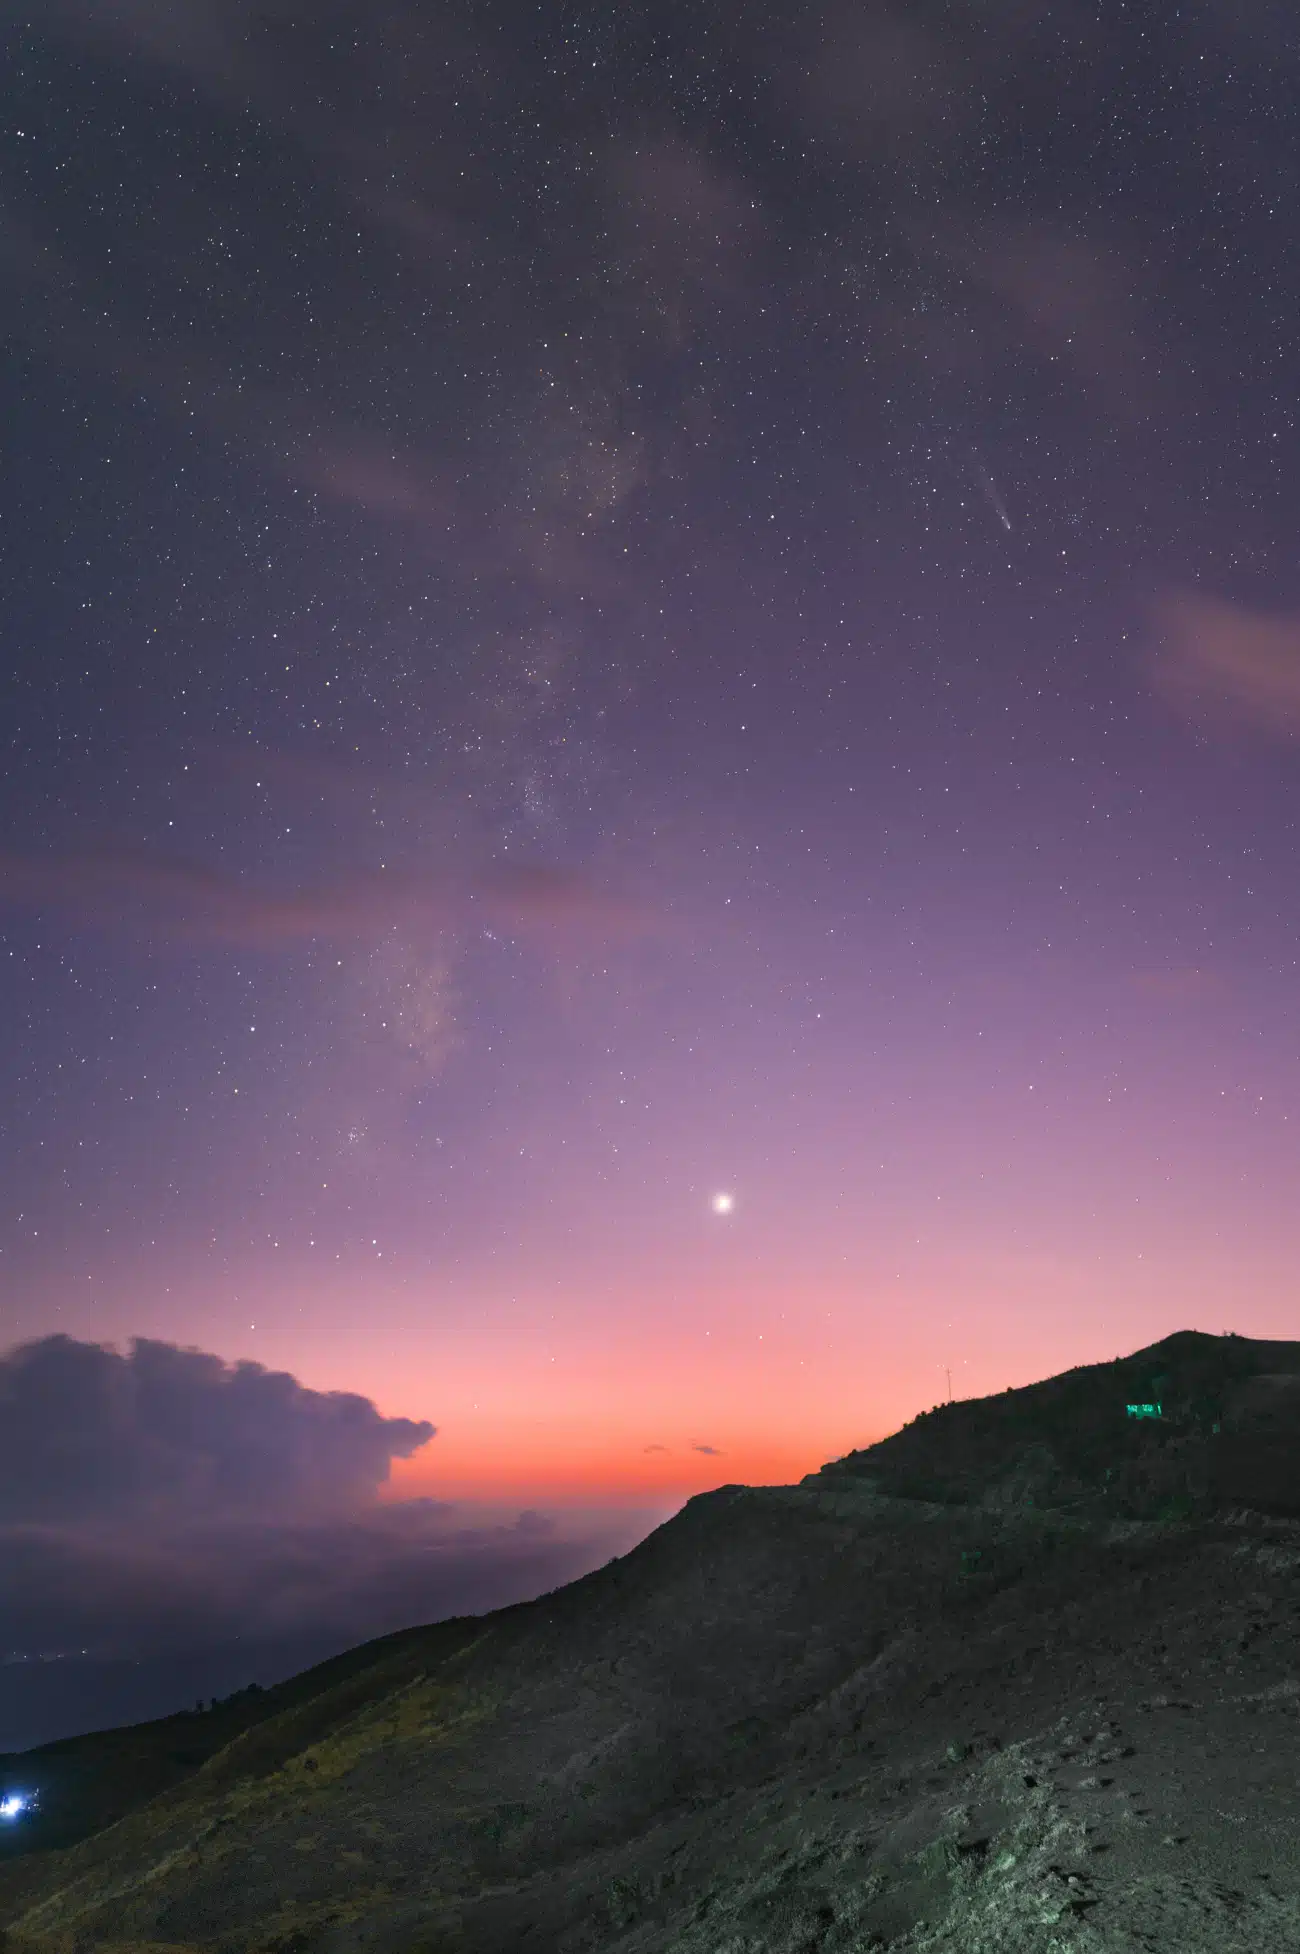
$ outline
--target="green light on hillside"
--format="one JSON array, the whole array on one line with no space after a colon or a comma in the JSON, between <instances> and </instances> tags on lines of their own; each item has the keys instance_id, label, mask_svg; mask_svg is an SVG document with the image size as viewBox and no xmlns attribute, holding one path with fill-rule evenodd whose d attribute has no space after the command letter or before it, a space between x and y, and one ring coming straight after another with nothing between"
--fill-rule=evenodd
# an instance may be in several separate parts
<instances>
[{"instance_id":1,"label":"green light on hillside","mask_svg":"<svg viewBox=\"0 0 1300 1954\"><path fill-rule=\"evenodd\" d=\"M1158 1403L1131 1403L1126 1406L1126 1413L1129 1418L1140 1419L1159 1419L1162 1415L1162 1404Z\"/></svg>"}]
</instances>

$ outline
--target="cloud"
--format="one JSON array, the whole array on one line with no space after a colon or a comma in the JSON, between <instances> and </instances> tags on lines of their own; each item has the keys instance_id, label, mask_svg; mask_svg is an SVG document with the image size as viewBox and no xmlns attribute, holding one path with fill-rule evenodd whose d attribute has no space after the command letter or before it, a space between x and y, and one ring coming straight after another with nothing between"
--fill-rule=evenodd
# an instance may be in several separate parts
<instances>
[{"instance_id":1,"label":"cloud","mask_svg":"<svg viewBox=\"0 0 1300 1954\"><path fill-rule=\"evenodd\" d=\"M229 1366L216 1356L140 1338L125 1352L57 1335L18 1347L0 1358L0 1522L111 1521L340 1510L373 1501L395 1458L409 1458L435 1435L430 1422L383 1417L368 1399L351 1393L316 1393L289 1376L246 1361Z\"/></svg>"},{"instance_id":2,"label":"cloud","mask_svg":"<svg viewBox=\"0 0 1300 1954\"><path fill-rule=\"evenodd\" d=\"M1158 648L1152 669L1155 686L1172 702L1197 715L1214 715L1227 706L1240 718L1287 737L1300 732L1300 615L1256 612L1216 597L1193 591L1173 591L1162 596L1152 608Z\"/></svg>"},{"instance_id":3,"label":"cloud","mask_svg":"<svg viewBox=\"0 0 1300 1954\"><path fill-rule=\"evenodd\" d=\"M668 1447L659 1443L651 1443L643 1447L644 1453L665 1453L669 1451Z\"/></svg>"},{"instance_id":4,"label":"cloud","mask_svg":"<svg viewBox=\"0 0 1300 1954\"><path fill-rule=\"evenodd\" d=\"M696 1444L691 1448L696 1452L708 1456L721 1456L723 1455L720 1449L708 1444Z\"/></svg>"},{"instance_id":5,"label":"cloud","mask_svg":"<svg viewBox=\"0 0 1300 1954\"><path fill-rule=\"evenodd\" d=\"M1131 980L1134 987L1142 996L1157 1002L1175 1005L1210 1001L1225 996L1227 988L1224 979L1215 973L1195 967L1160 970L1145 970L1134 973Z\"/></svg>"},{"instance_id":6,"label":"cloud","mask_svg":"<svg viewBox=\"0 0 1300 1954\"><path fill-rule=\"evenodd\" d=\"M931 233L912 232L919 253L945 259L996 314L983 320L983 336L991 346L1018 344L1047 361L1065 361L1084 384L1094 389L1109 411L1126 420L1149 412L1160 384L1152 349L1143 332L1145 309L1134 264L1110 244L1053 225L989 223L967 216L955 223L950 214Z\"/></svg>"},{"instance_id":7,"label":"cloud","mask_svg":"<svg viewBox=\"0 0 1300 1954\"><path fill-rule=\"evenodd\" d=\"M175 941L276 949L320 937L329 939L379 933L411 899L411 891L398 892L381 877L337 883L319 890L271 891L190 861L106 850L65 856L0 855L0 897L18 905L61 912L77 923L115 929L143 930ZM423 905L427 914L435 898L426 892Z\"/></svg>"},{"instance_id":8,"label":"cloud","mask_svg":"<svg viewBox=\"0 0 1300 1954\"><path fill-rule=\"evenodd\" d=\"M825 14L804 77L804 105L815 121L828 123L846 147L873 153L881 149L911 152L943 133L961 107L966 92L962 86L970 60L958 54L947 22L942 33L932 31L912 12L899 7L863 9L844 5Z\"/></svg>"},{"instance_id":9,"label":"cloud","mask_svg":"<svg viewBox=\"0 0 1300 1954\"><path fill-rule=\"evenodd\" d=\"M491 39L474 35L463 21L423 18L403 0L378 5L350 21L343 58L330 8L307 20L286 0L54 0L49 24L73 43L182 74L229 114L258 114L291 138L357 207L388 226L398 241L441 254L466 241L451 201L478 148L458 133L454 108L471 99L485 104L507 78Z\"/></svg>"},{"instance_id":10,"label":"cloud","mask_svg":"<svg viewBox=\"0 0 1300 1954\"><path fill-rule=\"evenodd\" d=\"M665 923L644 905L603 892L582 875L540 864L520 864L516 866L499 866L480 881L478 902L516 934L541 940L563 938L571 943L602 944L626 941L662 931Z\"/></svg>"},{"instance_id":11,"label":"cloud","mask_svg":"<svg viewBox=\"0 0 1300 1954\"><path fill-rule=\"evenodd\" d=\"M279 170L349 210L349 225L382 242L389 275L427 279L465 335L457 358L466 405L453 430L431 413L428 389L414 377L400 406L393 399L397 364L410 368L405 334L385 326L402 312L396 280L388 304L373 285L345 300L337 267L304 313L299 289L284 294L278 317L299 322L283 348L274 387L251 378L266 365L266 309L252 344L239 306L226 333L186 231L156 223L144 266L135 239L121 238L107 267L89 252L54 269L46 241L61 230L52 210L22 225L17 325L32 341L165 402L188 431L198 423L251 464L376 518L416 530L426 551L455 575L534 578L547 589L605 587L610 575L590 546L644 479L644 438L627 419L637 395L628 378L624 334L599 331L592 306L567 362L568 299L541 298L532 255L492 222L500 159L467 132L470 104L508 123L532 89L498 36L450 19L424 19L410 6L381 4L350 25L344 59L329 15L313 21L280 0L211 0L178 8L159 0L58 0L49 26L66 40L130 70L133 86L158 91L168 69L179 71L226 117L256 117L273 138ZM599 241L579 213L566 245L576 259L554 277L558 292L596 287ZM574 132L553 137L551 175L567 179L578 201L591 153ZM357 422L330 381L345 347L350 399L383 396L390 408ZM199 322L178 333L175 309L139 299L172 285L193 293L181 314ZM139 273L129 300L122 268L136 261ZM332 337L317 330L322 317L335 319Z\"/></svg>"},{"instance_id":12,"label":"cloud","mask_svg":"<svg viewBox=\"0 0 1300 1954\"><path fill-rule=\"evenodd\" d=\"M531 950L542 973L565 984L612 953L667 933L667 920L648 906L604 889L584 873L542 863L494 864L473 875L413 876L375 871L299 888L272 888L189 861L131 851L58 855L0 854L0 902L59 917L75 929L92 929L145 946L207 952L249 950L285 956L321 945L355 952L346 983L358 982L352 1017L353 1036L372 1053L377 1042L396 1056L404 1075L426 1081L438 1075L463 1042L457 1005L474 972L468 954L486 938L504 940Z\"/></svg>"},{"instance_id":13,"label":"cloud","mask_svg":"<svg viewBox=\"0 0 1300 1954\"><path fill-rule=\"evenodd\" d=\"M468 511L446 466L433 454L398 448L394 441L345 417L305 377L276 391L235 377L233 367L195 335L183 342L155 320L134 315L104 279L69 261L53 248L27 215L0 209L0 255L19 299L12 325L37 345L57 344L70 361L88 371L108 374L123 390L156 398L184 425L201 425L227 449L236 449L258 468L382 520L396 520L418 529L428 548L449 563L467 564L474 549Z\"/></svg>"},{"instance_id":14,"label":"cloud","mask_svg":"<svg viewBox=\"0 0 1300 1954\"><path fill-rule=\"evenodd\" d=\"M56 0L51 12L54 21L88 39L127 43L133 51L200 77L212 84L235 85L247 71L240 43L245 40L251 9L243 5L223 4L223 0L186 0L184 5L171 4L171 0Z\"/></svg>"},{"instance_id":15,"label":"cloud","mask_svg":"<svg viewBox=\"0 0 1300 1954\"><path fill-rule=\"evenodd\" d=\"M382 1503L376 1498L394 1460L416 1453L435 1433L430 1422L384 1416L362 1395L315 1392L288 1375L159 1342L138 1340L125 1352L54 1336L8 1351L0 1363L0 1651L118 1654L257 1641L344 1645L404 1624L493 1607L569 1580L628 1543L627 1524L565 1536L545 1514L527 1508L512 1520L469 1526L456 1506L429 1499Z\"/></svg>"},{"instance_id":16,"label":"cloud","mask_svg":"<svg viewBox=\"0 0 1300 1954\"><path fill-rule=\"evenodd\" d=\"M750 289L754 260L765 235L756 190L733 168L726 168L675 130L616 140L610 162L611 228L617 251L618 272L627 292L636 295L638 315L671 346L683 345L699 320L722 304L743 298Z\"/></svg>"},{"instance_id":17,"label":"cloud","mask_svg":"<svg viewBox=\"0 0 1300 1954\"><path fill-rule=\"evenodd\" d=\"M989 195L1004 162L990 160L990 105L1014 102L1016 120L1058 117L1060 78L1042 54L1053 32L1049 9L1038 0L988 0L951 11L916 0L832 0L793 31L792 56L775 79L791 113L814 135L820 149L858 172L860 214L852 256L833 246L823 264L827 304L839 288L853 292L874 365L900 363L941 396L946 386L959 402L973 386L994 397L1005 385L1006 362L1029 355L1075 375L1112 423L1141 423L1166 400L1155 349L1169 337L1148 328L1157 293L1149 240L1128 237L1112 205L1104 212L1058 190L1050 167L1033 181ZM1070 57L1078 78L1106 76L1114 45L1095 24L1073 18Z\"/></svg>"},{"instance_id":18,"label":"cloud","mask_svg":"<svg viewBox=\"0 0 1300 1954\"><path fill-rule=\"evenodd\" d=\"M1051 12L1045 0L982 0L959 9L940 8L923 0L831 0L822 9L798 16L790 58L776 67L777 84L800 119L869 171L872 193L887 185L892 195L907 203L933 203L962 152L984 161L991 103L1010 97L1023 120L1029 105L1055 111L1059 82L1044 58L1040 19ZM1108 54L1107 37L1076 12L1071 21L1071 54L1077 76Z\"/></svg>"},{"instance_id":19,"label":"cloud","mask_svg":"<svg viewBox=\"0 0 1300 1954\"><path fill-rule=\"evenodd\" d=\"M468 884L374 873L312 887L276 890L182 859L109 850L59 856L0 854L0 901L63 913L74 922L108 929L141 931L174 942L278 950L313 941L375 941L396 929L427 938L479 918L524 938L610 942L648 933L655 925L649 910L605 893L583 874L542 864L493 866Z\"/></svg>"},{"instance_id":20,"label":"cloud","mask_svg":"<svg viewBox=\"0 0 1300 1954\"><path fill-rule=\"evenodd\" d=\"M223 1646L232 1642L332 1644L340 1648L394 1628L495 1607L554 1587L581 1574L630 1542L616 1527L581 1537L563 1536L539 1514L493 1525L466 1525L458 1508L419 1499L332 1518L208 1522L177 1528L88 1525L0 1526L6 1577L0 1596L0 1649L33 1653L87 1650L98 1655Z\"/></svg>"},{"instance_id":21,"label":"cloud","mask_svg":"<svg viewBox=\"0 0 1300 1954\"><path fill-rule=\"evenodd\" d=\"M297 439L280 441L271 464L277 472L376 516L415 522L425 535L440 534L453 541L462 559L469 547L457 494L436 463L397 453L391 444L364 430L346 428L304 405L304 417L312 410L312 423L299 431ZM228 413L223 417L212 416L220 431L232 432L245 417ZM249 401L248 426L243 429L248 448L254 448L253 415L258 403ZM277 401L270 410L283 420L284 405Z\"/></svg>"}]
</instances>

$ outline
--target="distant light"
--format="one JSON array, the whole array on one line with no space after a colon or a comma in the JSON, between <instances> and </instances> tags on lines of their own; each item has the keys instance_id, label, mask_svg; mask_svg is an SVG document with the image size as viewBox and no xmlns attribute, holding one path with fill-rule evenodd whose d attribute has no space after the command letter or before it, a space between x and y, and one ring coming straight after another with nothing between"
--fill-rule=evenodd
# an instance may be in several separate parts
<instances>
[{"instance_id":1,"label":"distant light","mask_svg":"<svg viewBox=\"0 0 1300 1954\"><path fill-rule=\"evenodd\" d=\"M734 1209L735 1203L733 1194L723 1192L719 1192L712 1197L711 1204L712 1211L717 1215L724 1216L731 1214Z\"/></svg>"},{"instance_id":2,"label":"distant light","mask_svg":"<svg viewBox=\"0 0 1300 1954\"><path fill-rule=\"evenodd\" d=\"M29 1797L22 1793L10 1793L0 1799L0 1820L13 1821L29 1808L31 1802Z\"/></svg>"}]
</instances>

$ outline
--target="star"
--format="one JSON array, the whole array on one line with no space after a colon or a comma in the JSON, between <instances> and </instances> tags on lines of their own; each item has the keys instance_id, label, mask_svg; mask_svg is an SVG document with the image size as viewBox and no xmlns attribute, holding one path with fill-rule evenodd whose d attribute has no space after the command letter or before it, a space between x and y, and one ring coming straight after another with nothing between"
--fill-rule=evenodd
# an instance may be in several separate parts
<instances>
[{"instance_id":1,"label":"star","mask_svg":"<svg viewBox=\"0 0 1300 1954\"><path fill-rule=\"evenodd\" d=\"M733 1194L725 1192L719 1192L713 1195L710 1205L714 1214L720 1216L727 1216L733 1212L735 1203Z\"/></svg>"}]
</instances>

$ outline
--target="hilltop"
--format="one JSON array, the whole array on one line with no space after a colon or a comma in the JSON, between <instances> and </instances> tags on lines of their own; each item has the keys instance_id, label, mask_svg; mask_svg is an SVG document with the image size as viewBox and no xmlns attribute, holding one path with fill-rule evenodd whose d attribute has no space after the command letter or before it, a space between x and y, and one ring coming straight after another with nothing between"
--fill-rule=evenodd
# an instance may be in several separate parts
<instances>
[{"instance_id":1,"label":"hilltop","mask_svg":"<svg viewBox=\"0 0 1300 1954\"><path fill-rule=\"evenodd\" d=\"M1267 1954L1300 1946L1294 1757L1300 1697L1300 1346L1184 1333L1127 1357L983 1400L943 1406L790 1488L727 1488L698 1498L627 1556L535 1603L399 1634L207 1713L80 1739L3 1762L5 1777L40 1789L41 1812L0 1863L0 1914L8 1954L103 1949L125 1954L586 1954L847 1954L869 1948L1003 1954L1098 1949Z\"/></svg>"},{"instance_id":2,"label":"hilltop","mask_svg":"<svg viewBox=\"0 0 1300 1954\"><path fill-rule=\"evenodd\" d=\"M1004 1395L939 1406L881 1442L823 1468L821 1476L848 1476L897 1497L1014 1507L1029 1505L1081 1514L1157 1518L1237 1506L1300 1518L1300 1343L1217 1337L1186 1331L1112 1363L1082 1367Z\"/></svg>"}]
</instances>

